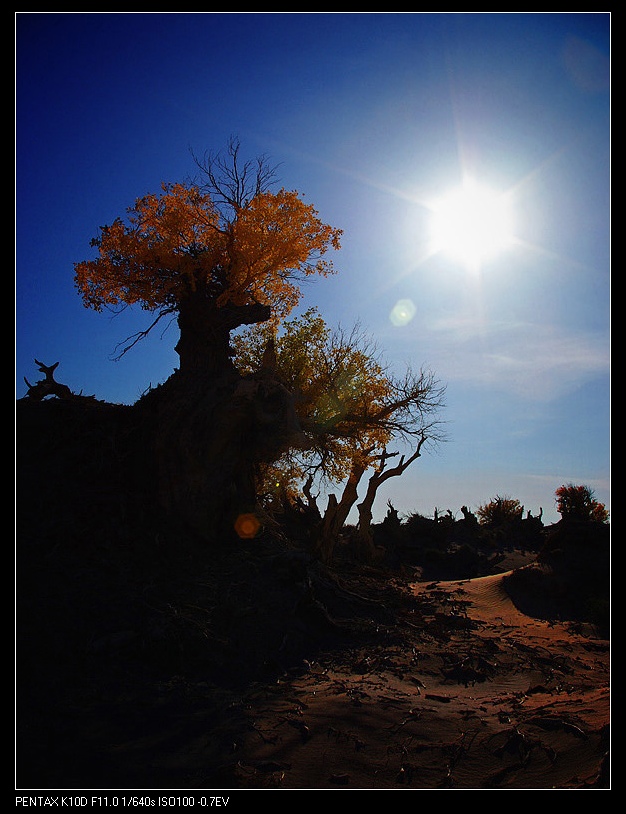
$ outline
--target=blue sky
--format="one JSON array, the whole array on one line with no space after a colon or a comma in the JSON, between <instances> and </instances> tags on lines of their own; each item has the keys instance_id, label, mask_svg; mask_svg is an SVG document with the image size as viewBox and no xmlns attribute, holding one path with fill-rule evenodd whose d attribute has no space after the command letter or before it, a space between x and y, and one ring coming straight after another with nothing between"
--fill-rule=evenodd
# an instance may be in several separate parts
<instances>
[{"instance_id":1,"label":"blue sky","mask_svg":"<svg viewBox=\"0 0 626 814\"><path fill-rule=\"evenodd\" d=\"M610 13L20 13L16 13L16 354L16 397L40 376L33 360L59 364L55 377L75 390L112 402L133 403L145 389L166 379L177 364L175 327L153 335L115 363L115 345L148 323L140 310L117 316L86 311L73 284L74 263L93 257L89 240L142 195L194 174L193 154L222 149L234 134L248 157L266 154L278 167L279 184L302 193L326 222L344 230L342 249L332 257L337 275L306 284L302 308L315 305L330 325L360 325L374 339L393 370L426 367L446 386L446 442L380 490L376 513L384 515L388 498L402 514L475 508L498 495L514 497L535 514L542 506L546 523L557 521L553 492L564 483L586 484L610 508ZM432 204L469 177L503 196L512 209L514 241L475 268L430 246ZM398 301L411 303L409 320L391 320Z\"/></svg>"}]
</instances>

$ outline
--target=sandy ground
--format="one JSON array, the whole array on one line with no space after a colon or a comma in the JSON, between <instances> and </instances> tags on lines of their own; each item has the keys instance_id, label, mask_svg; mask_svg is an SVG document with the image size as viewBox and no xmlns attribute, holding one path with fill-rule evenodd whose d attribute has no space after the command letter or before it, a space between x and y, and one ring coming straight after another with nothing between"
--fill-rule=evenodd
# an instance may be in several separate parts
<instances>
[{"instance_id":1,"label":"sandy ground","mask_svg":"<svg viewBox=\"0 0 626 814\"><path fill-rule=\"evenodd\" d=\"M518 612L503 587L502 574L464 581L412 585L415 595L432 602L432 615L425 618L428 633L418 631L410 650L381 646L353 655L349 663L321 660L302 676L262 690L248 699L255 736L247 739L224 770L223 782L233 779L238 787L393 789L586 789L606 787L609 711L609 643L574 633L571 626L531 618Z\"/></svg>"},{"instance_id":2,"label":"sandy ground","mask_svg":"<svg viewBox=\"0 0 626 814\"><path fill-rule=\"evenodd\" d=\"M585 525L553 529L540 550L556 571L540 592L525 569L513 595L507 573L528 563L530 554L509 540L496 575L460 581L416 581L423 574L494 573L493 569L476 571L424 570L409 558L375 568L338 551L331 568L310 560L305 545L269 531L252 540L208 542L150 514L141 495L127 489L125 455L106 455L116 423L80 410L66 423L37 406L20 417L16 567L16 791L145 792L165 790L223 794L238 790L604 790L609 789L610 643L587 624L553 620L582 618L586 585L591 599L608 597L609 528L599 536Z\"/></svg>"},{"instance_id":3,"label":"sandy ground","mask_svg":"<svg viewBox=\"0 0 626 814\"><path fill-rule=\"evenodd\" d=\"M70 623L75 624L76 642L85 641L115 613L115 604L100 587L96 594L85 577L70 584L82 592L73 599L58 580L51 580L48 563L44 582L54 593L44 598L41 583L36 584L38 603L20 642L26 653L18 694L17 789L184 790L222 794L230 790L412 790L609 789L610 645L587 625L555 622L529 616L517 610L505 588L507 572L469 580L417 582L359 571L334 598L334 610L359 592L358 610L349 636L326 638L314 649L305 636L303 654L251 681L217 683L206 678L205 667L158 673L145 663L141 644L127 626L140 624L123 605L118 611L116 632L76 648ZM201 598L214 593L199 581L197 600L184 593L188 615L184 630L197 629L189 653L205 643L215 664L223 645L225 664L252 653L256 642L263 651L272 649L262 637L269 634L271 598L261 593L277 566L258 559L245 579L224 573L221 605L200 604ZM286 618L282 653L304 633L319 629L324 616L299 616ZM152 645L171 640L170 628L156 629L154 619L181 619L182 605L170 609L169 603L148 618ZM152 598L131 585L140 607L147 610ZM235 616L228 609L228 593L238 579ZM353 635L355 623L367 624L365 636ZM98 610L97 618L75 608L91 609L90 600ZM267 608L258 607L260 595L265 596Z\"/></svg>"}]
</instances>

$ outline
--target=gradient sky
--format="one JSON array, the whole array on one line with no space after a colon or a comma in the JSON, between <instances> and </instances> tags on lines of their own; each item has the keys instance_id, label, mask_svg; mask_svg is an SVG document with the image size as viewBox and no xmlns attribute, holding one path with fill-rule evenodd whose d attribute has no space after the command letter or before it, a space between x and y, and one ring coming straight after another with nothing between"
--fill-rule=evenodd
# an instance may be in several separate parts
<instances>
[{"instance_id":1,"label":"gradient sky","mask_svg":"<svg viewBox=\"0 0 626 814\"><path fill-rule=\"evenodd\" d=\"M169 376L177 364L175 327L156 333L115 363L116 344L148 323L140 309L115 317L86 310L73 284L74 263L94 256L89 240L142 195L194 175L193 155L222 149L235 134L246 157L266 154L278 168L280 185L301 192L326 222L344 230L342 250L332 257L338 274L306 284L302 309L315 304L329 325L350 328L357 322L374 339L393 370L426 367L446 386L446 442L379 491L376 518L384 516L387 498L403 514L476 508L498 495L516 498L535 514L543 507L544 522L556 522L554 491L564 483L586 484L610 509L610 13L19 13L16 21L16 398L40 377L34 359L58 364L56 379L98 399L129 404ZM430 204L468 176L507 196L514 210L515 243L476 269L429 249ZM408 321L391 319L399 301L409 301Z\"/></svg>"}]
</instances>

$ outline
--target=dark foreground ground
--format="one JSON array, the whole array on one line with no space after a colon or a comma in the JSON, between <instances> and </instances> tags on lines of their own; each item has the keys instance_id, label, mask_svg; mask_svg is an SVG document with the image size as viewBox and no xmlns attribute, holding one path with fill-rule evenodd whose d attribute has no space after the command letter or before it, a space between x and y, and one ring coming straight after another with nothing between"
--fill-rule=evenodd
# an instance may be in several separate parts
<instances>
[{"instance_id":1,"label":"dark foreground ground","mask_svg":"<svg viewBox=\"0 0 626 814\"><path fill-rule=\"evenodd\" d=\"M150 560L105 549L78 557L75 540L31 556L18 581L16 788L21 789L359 789L608 789L610 643L589 624L526 616L511 602L505 574L456 581L413 582L405 575L348 564L330 570L309 562L299 553L271 540L248 541L240 550L208 554L202 567L197 552L156 547ZM541 569L531 565L520 600L538 600L529 588Z\"/></svg>"},{"instance_id":2,"label":"dark foreground ground","mask_svg":"<svg viewBox=\"0 0 626 814\"><path fill-rule=\"evenodd\" d=\"M608 528L597 539L558 528L547 553L523 552L505 545L488 570L463 576L440 561L434 571L395 558L377 568L360 565L341 552L331 568L312 562L302 548L274 529L252 540L210 546L185 531L136 512L111 471L111 458L124 463L120 448L104 449L101 433L90 447L89 432L72 419L72 433L48 433L33 410L27 424L18 426L18 496L16 558L16 790L182 790L222 793L238 789L405 790L609 789L609 628L588 610L592 604L608 604Z\"/></svg>"}]
</instances>

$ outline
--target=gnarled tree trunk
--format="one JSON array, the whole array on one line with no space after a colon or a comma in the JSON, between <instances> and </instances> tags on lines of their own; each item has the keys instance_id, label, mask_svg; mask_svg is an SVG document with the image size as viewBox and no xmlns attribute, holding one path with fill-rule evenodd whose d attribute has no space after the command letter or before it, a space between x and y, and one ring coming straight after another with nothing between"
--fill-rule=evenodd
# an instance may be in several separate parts
<instances>
[{"instance_id":1,"label":"gnarled tree trunk","mask_svg":"<svg viewBox=\"0 0 626 814\"><path fill-rule=\"evenodd\" d=\"M272 376L261 372L246 377L226 373L214 380L173 375L151 405L147 396L145 408L151 415L158 480L159 503L168 515L179 518L209 539L233 537L238 517L256 513L256 468L259 463L276 460L287 446L297 443L299 430L291 394Z\"/></svg>"},{"instance_id":2,"label":"gnarled tree trunk","mask_svg":"<svg viewBox=\"0 0 626 814\"><path fill-rule=\"evenodd\" d=\"M325 513L313 542L313 555L326 564L331 561L339 535L358 496L357 487L366 468L362 463L354 463L339 502L334 494L330 495Z\"/></svg>"},{"instance_id":3,"label":"gnarled tree trunk","mask_svg":"<svg viewBox=\"0 0 626 814\"><path fill-rule=\"evenodd\" d=\"M256 513L255 475L258 463L275 461L287 446L297 443L299 430L292 396L276 378L270 358L255 375L241 376L232 363L229 344L230 331L240 325L265 321L270 315L270 308L262 305L237 306L230 304L218 309L209 299L198 294L182 302L179 313L180 339L176 347L180 357L180 368L162 385L149 393L139 402L152 429L154 458L157 472L159 504L167 515L180 519L209 539L233 537L239 527L238 518ZM246 524L249 535L254 522Z\"/></svg>"},{"instance_id":4,"label":"gnarled tree trunk","mask_svg":"<svg viewBox=\"0 0 626 814\"><path fill-rule=\"evenodd\" d=\"M254 324L268 320L272 314L269 306L254 304L237 306L231 303L218 307L213 300L200 290L179 302L178 324L180 331L180 337L175 349L180 357L179 371L184 375L217 377L225 373L237 373L231 359L230 337L231 331L242 325Z\"/></svg>"},{"instance_id":5,"label":"gnarled tree trunk","mask_svg":"<svg viewBox=\"0 0 626 814\"><path fill-rule=\"evenodd\" d=\"M360 557L367 562L373 562L377 553L375 548L371 526L373 504L379 487L389 478L401 475L415 459L421 456L421 449L425 441L426 436L422 435L419 440L415 452L407 459L401 456L399 463L391 469L385 469L386 461L399 453L382 453L378 469L372 475L369 480L365 498L357 507L359 515L358 530L358 544Z\"/></svg>"}]
</instances>

